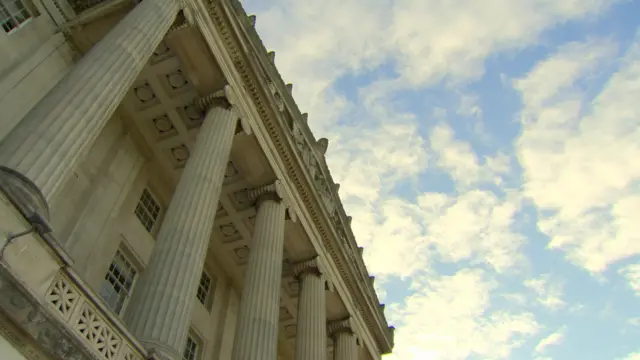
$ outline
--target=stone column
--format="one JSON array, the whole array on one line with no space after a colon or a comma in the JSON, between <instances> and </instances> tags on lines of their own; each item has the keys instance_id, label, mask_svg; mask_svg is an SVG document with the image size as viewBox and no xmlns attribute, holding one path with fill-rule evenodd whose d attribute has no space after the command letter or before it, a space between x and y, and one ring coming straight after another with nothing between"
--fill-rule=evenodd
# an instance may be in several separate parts
<instances>
[{"instance_id":1,"label":"stone column","mask_svg":"<svg viewBox=\"0 0 640 360\"><path fill-rule=\"evenodd\" d=\"M326 350L327 346L326 336L327 332L326 325L326 308L325 281L317 257L313 259L294 264L293 269L295 276L299 277L300 285L300 294L298 299L297 320L296 344L295 351L295 360L327 360Z\"/></svg>"},{"instance_id":2,"label":"stone column","mask_svg":"<svg viewBox=\"0 0 640 360\"><path fill-rule=\"evenodd\" d=\"M277 180L276 183L248 191L248 196L251 201L256 201L258 209L248 263L245 276L234 341L232 360L276 360L279 324L279 310L283 255L285 216L286 206L283 202L283 192L280 184Z\"/></svg>"},{"instance_id":3,"label":"stone column","mask_svg":"<svg viewBox=\"0 0 640 360\"><path fill-rule=\"evenodd\" d=\"M357 339L350 322L350 319L346 319L341 321L333 322L328 325L328 330L330 335L334 342L334 360L357 360L358 358Z\"/></svg>"},{"instance_id":4,"label":"stone column","mask_svg":"<svg viewBox=\"0 0 640 360\"><path fill-rule=\"evenodd\" d=\"M143 0L129 13L70 70L60 81L21 121L0 143L0 164L20 172L36 184L49 202L75 168L85 151L93 142L116 109L171 25L179 9L178 0Z\"/></svg>"},{"instance_id":5,"label":"stone column","mask_svg":"<svg viewBox=\"0 0 640 360\"><path fill-rule=\"evenodd\" d=\"M192 308L207 251L226 168L237 124L237 116L228 103L219 97L218 103L208 111L197 138L195 147L189 158L176 188L162 224L148 265L136 286L129 303L125 317L130 329L142 344L165 359L180 359L190 324Z\"/></svg>"}]
</instances>

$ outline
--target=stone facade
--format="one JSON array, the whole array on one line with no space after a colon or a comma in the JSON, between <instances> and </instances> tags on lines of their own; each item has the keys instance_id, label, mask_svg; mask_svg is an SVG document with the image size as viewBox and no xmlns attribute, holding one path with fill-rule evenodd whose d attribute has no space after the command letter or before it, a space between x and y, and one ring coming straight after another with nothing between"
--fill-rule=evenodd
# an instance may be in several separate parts
<instances>
[{"instance_id":1,"label":"stone facade","mask_svg":"<svg viewBox=\"0 0 640 360\"><path fill-rule=\"evenodd\" d=\"M105 360L180 359L287 360L328 359L361 360L378 359L393 348L393 329L387 323L338 194L339 185L334 182L325 161L328 139L315 139L291 94L292 85L284 83L274 64L275 54L266 50L254 28L256 16L248 16L237 0L145 0L141 2L118 0L18 0L30 14L28 18L11 17L0 36L0 107L0 332L0 347L13 359L96 359Z\"/></svg>"}]
</instances>

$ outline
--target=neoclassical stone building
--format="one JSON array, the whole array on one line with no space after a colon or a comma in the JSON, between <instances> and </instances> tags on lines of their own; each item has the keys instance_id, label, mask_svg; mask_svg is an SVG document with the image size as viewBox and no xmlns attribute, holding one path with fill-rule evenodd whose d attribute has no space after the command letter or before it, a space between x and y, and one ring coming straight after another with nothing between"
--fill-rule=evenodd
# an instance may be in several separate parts
<instances>
[{"instance_id":1,"label":"neoclassical stone building","mask_svg":"<svg viewBox=\"0 0 640 360\"><path fill-rule=\"evenodd\" d=\"M328 140L315 138L291 95L292 85L284 83L274 64L274 53L266 51L254 27L256 18L246 14L238 0L0 0L0 234L0 359L200 360L219 359L248 360L374 360L393 349L393 328L388 325L356 241L325 160Z\"/></svg>"}]
</instances>

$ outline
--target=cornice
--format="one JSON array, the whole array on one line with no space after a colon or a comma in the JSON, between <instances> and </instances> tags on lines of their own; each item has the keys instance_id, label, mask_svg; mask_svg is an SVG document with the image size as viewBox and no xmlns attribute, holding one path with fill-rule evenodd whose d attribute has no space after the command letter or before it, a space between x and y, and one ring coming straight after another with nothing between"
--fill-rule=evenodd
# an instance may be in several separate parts
<instances>
[{"instance_id":1,"label":"cornice","mask_svg":"<svg viewBox=\"0 0 640 360\"><path fill-rule=\"evenodd\" d=\"M311 178L316 190L320 190L323 201L328 208L329 216L334 223L337 232L347 249L344 249L348 260L356 264L356 276L360 277L360 281L367 283L368 271L361 256L354 256L362 254L357 247L357 243L351 228L351 217L347 216L338 194L339 184L334 182L324 157L328 147L328 139L324 138L316 140L307 123L307 113L301 113L291 93L293 84L285 84L275 64L275 53L266 49L255 29L255 16L248 16L238 1L230 0L236 11L240 22L244 19L245 30L253 37L254 43L258 48L256 54L264 53L267 61L263 61L259 64L265 76L272 80L267 84L277 108L281 112L288 110L290 114L296 118L290 125L296 145L301 153L303 162L307 163ZM369 296L365 299L374 310L379 305L379 300L373 286L366 286L362 290ZM384 325L388 327L384 314L380 314ZM320 175L325 179L317 179L315 175Z\"/></svg>"},{"instance_id":2,"label":"cornice","mask_svg":"<svg viewBox=\"0 0 640 360\"><path fill-rule=\"evenodd\" d=\"M375 339L377 346L382 353L390 352L393 346L393 331L388 326L381 308L377 303L377 297L371 286L361 259L356 259L357 247L351 231L347 225L346 215L336 192L338 187L332 180L323 160L319 161L317 150L304 153L293 139L296 128L303 136L297 139L307 140L303 143L311 150L311 144L317 144L308 126L301 126L306 118L300 112L288 91L278 92L278 87L287 89L253 28L253 18L246 15L238 1L232 1L233 13L229 13L223 0L209 0L208 9L217 31L223 40L224 44L243 83L244 90L251 98L269 135L286 167L287 175L295 186L319 233L326 250L330 253L354 300L358 311ZM254 60L250 57L253 53L235 39L233 25L229 21L238 21L245 31L252 32L253 38L250 45L257 46L255 53L259 58ZM288 121L283 113L287 108L294 121ZM320 168L304 166L315 160ZM326 142L322 141L317 148L326 148ZM314 168L318 170L319 177L312 173ZM265 69L265 62L272 64ZM260 75L259 70L268 73Z\"/></svg>"}]
</instances>

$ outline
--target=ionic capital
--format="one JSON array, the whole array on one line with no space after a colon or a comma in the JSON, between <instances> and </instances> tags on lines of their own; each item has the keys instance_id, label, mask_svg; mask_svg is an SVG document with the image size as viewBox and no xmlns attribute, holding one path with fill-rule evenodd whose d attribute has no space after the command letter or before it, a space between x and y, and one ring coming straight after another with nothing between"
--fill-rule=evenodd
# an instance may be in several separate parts
<instances>
[{"instance_id":1,"label":"ionic capital","mask_svg":"<svg viewBox=\"0 0 640 360\"><path fill-rule=\"evenodd\" d=\"M221 90L215 92L201 97L195 100L195 104L204 112L208 111L213 108L217 107L221 107L227 109L231 109L233 105L228 96L227 95L232 91L230 86L225 86L225 88Z\"/></svg>"},{"instance_id":2,"label":"ionic capital","mask_svg":"<svg viewBox=\"0 0 640 360\"><path fill-rule=\"evenodd\" d=\"M248 135L252 135L252 130L248 120L244 116L240 116L241 112L238 105L238 94L230 85L226 85L223 89L202 97L196 99L195 104L201 111L206 112L214 108L219 107L233 111L239 119L240 129L243 132Z\"/></svg>"},{"instance_id":3,"label":"ionic capital","mask_svg":"<svg viewBox=\"0 0 640 360\"><path fill-rule=\"evenodd\" d=\"M321 265L317 256L314 258L298 262L293 265L292 269L295 277L301 278L303 275L308 274L315 275L319 277L323 275L324 271Z\"/></svg>"},{"instance_id":4,"label":"ionic capital","mask_svg":"<svg viewBox=\"0 0 640 360\"><path fill-rule=\"evenodd\" d=\"M355 334L351 321L351 317L346 318L338 321L329 322L327 326L327 330L329 337L334 337L338 334L342 333Z\"/></svg>"},{"instance_id":5,"label":"ionic capital","mask_svg":"<svg viewBox=\"0 0 640 360\"><path fill-rule=\"evenodd\" d=\"M255 203L258 207L262 201L269 200L280 202L284 205L287 211L287 214L291 220L296 221L296 214L291 204L290 197L284 186L280 180L274 181L276 182L255 188L246 190L246 195L249 201Z\"/></svg>"}]
</instances>

